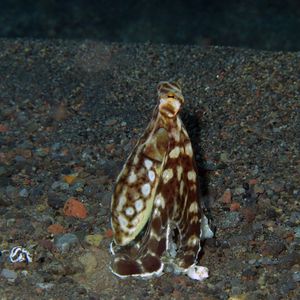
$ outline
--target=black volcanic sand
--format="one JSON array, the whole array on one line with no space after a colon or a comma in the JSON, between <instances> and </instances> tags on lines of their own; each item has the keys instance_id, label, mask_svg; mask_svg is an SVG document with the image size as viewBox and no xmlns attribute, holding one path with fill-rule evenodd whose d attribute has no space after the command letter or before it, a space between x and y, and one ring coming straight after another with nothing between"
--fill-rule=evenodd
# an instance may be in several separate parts
<instances>
[{"instance_id":1,"label":"black volcanic sand","mask_svg":"<svg viewBox=\"0 0 300 300\"><path fill-rule=\"evenodd\" d=\"M6 252L0 258L0 299L295 299L299 297L300 267L300 214L299 210L300 188L300 53L266 52L232 48L154 45L148 44L131 45L105 44L95 41L49 41L9 40L1 39L0 45L0 249L7 251L20 244L32 254L33 262L10 263ZM203 282L194 281L187 277L168 274L150 280L118 279L107 269L111 259L108 249L110 241L110 199L114 182L126 158L150 119L156 100L156 85L160 80L181 79L186 102L182 114L196 153L200 177L203 203L216 229L216 237L205 242L200 262L210 270L210 277ZM89 215L83 219L66 216L63 211L64 204L72 196L83 202ZM52 223L63 226L64 233L54 235L50 230Z\"/></svg>"}]
</instances>

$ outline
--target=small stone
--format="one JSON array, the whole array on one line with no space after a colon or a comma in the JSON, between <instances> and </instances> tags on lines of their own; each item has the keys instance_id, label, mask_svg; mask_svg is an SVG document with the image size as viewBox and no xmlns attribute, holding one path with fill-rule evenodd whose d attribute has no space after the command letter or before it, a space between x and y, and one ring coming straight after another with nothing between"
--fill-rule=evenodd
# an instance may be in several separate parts
<instances>
[{"instance_id":1,"label":"small stone","mask_svg":"<svg viewBox=\"0 0 300 300\"><path fill-rule=\"evenodd\" d=\"M37 283L36 286L41 289L44 290L48 290L52 289L55 285L56 284L50 283Z\"/></svg>"},{"instance_id":2,"label":"small stone","mask_svg":"<svg viewBox=\"0 0 300 300\"><path fill-rule=\"evenodd\" d=\"M14 186L10 185L6 187L6 193L8 197L13 199L14 198L17 196L18 192L16 188Z\"/></svg>"},{"instance_id":3,"label":"small stone","mask_svg":"<svg viewBox=\"0 0 300 300\"><path fill-rule=\"evenodd\" d=\"M85 241L89 244L93 246L99 246L101 241L102 241L103 237L101 234L94 234L92 235L88 235L85 237Z\"/></svg>"},{"instance_id":4,"label":"small stone","mask_svg":"<svg viewBox=\"0 0 300 300\"><path fill-rule=\"evenodd\" d=\"M290 218L290 222L295 225L296 225L300 224L300 212L297 211L295 212L296 211L292 212Z\"/></svg>"},{"instance_id":5,"label":"small stone","mask_svg":"<svg viewBox=\"0 0 300 300\"><path fill-rule=\"evenodd\" d=\"M240 217L239 212L225 212L225 216L220 220L220 222L219 226L224 229L228 228L232 228L237 226L240 221Z\"/></svg>"},{"instance_id":6,"label":"small stone","mask_svg":"<svg viewBox=\"0 0 300 300\"><path fill-rule=\"evenodd\" d=\"M16 221L16 219L14 218L9 218L8 220L7 218L6 225L8 227L13 227L15 225Z\"/></svg>"},{"instance_id":7,"label":"small stone","mask_svg":"<svg viewBox=\"0 0 300 300\"><path fill-rule=\"evenodd\" d=\"M106 119L105 126L112 126L118 123L118 120L116 119L108 119L107 121Z\"/></svg>"},{"instance_id":8,"label":"small stone","mask_svg":"<svg viewBox=\"0 0 300 300\"><path fill-rule=\"evenodd\" d=\"M63 191L69 189L69 184L65 182L60 181L56 181L51 185L51 189L55 190L58 189L62 190Z\"/></svg>"},{"instance_id":9,"label":"small stone","mask_svg":"<svg viewBox=\"0 0 300 300\"><path fill-rule=\"evenodd\" d=\"M252 265L256 264L257 260L256 259L252 259L247 262L251 265Z\"/></svg>"},{"instance_id":10,"label":"small stone","mask_svg":"<svg viewBox=\"0 0 300 300\"><path fill-rule=\"evenodd\" d=\"M55 143L51 146L51 150L53 151L57 151L61 148L61 144L58 142L56 143Z\"/></svg>"},{"instance_id":11,"label":"small stone","mask_svg":"<svg viewBox=\"0 0 300 300\"><path fill-rule=\"evenodd\" d=\"M294 228L295 236L295 238L300 238L300 226L298 226Z\"/></svg>"},{"instance_id":12,"label":"small stone","mask_svg":"<svg viewBox=\"0 0 300 300\"><path fill-rule=\"evenodd\" d=\"M244 218L247 223L251 223L255 220L256 214L254 209L252 208L246 208L248 207L244 208L243 207L242 211L241 211Z\"/></svg>"},{"instance_id":13,"label":"small stone","mask_svg":"<svg viewBox=\"0 0 300 300\"><path fill-rule=\"evenodd\" d=\"M91 253L89 252L79 257L79 259L80 263L84 266L85 272L86 274L90 274L95 272L97 265L97 260L95 256Z\"/></svg>"},{"instance_id":14,"label":"small stone","mask_svg":"<svg viewBox=\"0 0 300 300\"><path fill-rule=\"evenodd\" d=\"M263 186L264 185L256 184L254 186L254 190L255 194L263 194L265 190Z\"/></svg>"},{"instance_id":15,"label":"small stone","mask_svg":"<svg viewBox=\"0 0 300 300\"><path fill-rule=\"evenodd\" d=\"M292 277L295 282L300 282L300 271L297 271L293 273Z\"/></svg>"},{"instance_id":16,"label":"small stone","mask_svg":"<svg viewBox=\"0 0 300 300\"><path fill-rule=\"evenodd\" d=\"M267 196L271 198L274 196L274 191L271 189L267 189L266 192Z\"/></svg>"},{"instance_id":17,"label":"small stone","mask_svg":"<svg viewBox=\"0 0 300 300\"><path fill-rule=\"evenodd\" d=\"M87 211L83 203L78 200L75 198L69 198L66 202L64 206L64 213L66 216L70 216L78 218L83 219L87 217Z\"/></svg>"},{"instance_id":18,"label":"small stone","mask_svg":"<svg viewBox=\"0 0 300 300\"><path fill-rule=\"evenodd\" d=\"M37 148L36 150L36 154L41 157L43 157L47 156L49 152L49 148Z\"/></svg>"},{"instance_id":19,"label":"small stone","mask_svg":"<svg viewBox=\"0 0 300 300\"><path fill-rule=\"evenodd\" d=\"M286 249L285 245L283 242L279 241L273 241L275 242L270 242L265 244L262 249L262 254L265 256L271 256L276 257L282 252Z\"/></svg>"},{"instance_id":20,"label":"small stone","mask_svg":"<svg viewBox=\"0 0 300 300\"><path fill-rule=\"evenodd\" d=\"M271 207L272 208L267 208L266 213L267 217L272 220L276 220L278 216L278 215L275 209Z\"/></svg>"},{"instance_id":21,"label":"small stone","mask_svg":"<svg viewBox=\"0 0 300 300\"><path fill-rule=\"evenodd\" d=\"M84 195L88 196L92 196L94 192L94 190L93 186L92 186L86 185L88 186L85 186L83 191Z\"/></svg>"},{"instance_id":22,"label":"small stone","mask_svg":"<svg viewBox=\"0 0 300 300\"><path fill-rule=\"evenodd\" d=\"M78 181L74 184L73 185L71 189L71 191L82 192L84 191L85 182L81 180L82 181Z\"/></svg>"},{"instance_id":23,"label":"small stone","mask_svg":"<svg viewBox=\"0 0 300 300\"><path fill-rule=\"evenodd\" d=\"M76 235L71 233L66 233L68 234L59 235L55 236L54 239L54 244L55 246L60 252L65 253L69 251L73 248L78 246L79 245L79 241Z\"/></svg>"},{"instance_id":24,"label":"small stone","mask_svg":"<svg viewBox=\"0 0 300 300\"><path fill-rule=\"evenodd\" d=\"M230 204L232 199L232 194L230 189L226 189L222 196L221 197L221 201L225 204Z\"/></svg>"},{"instance_id":25,"label":"small stone","mask_svg":"<svg viewBox=\"0 0 300 300\"><path fill-rule=\"evenodd\" d=\"M285 187L285 186L284 182L280 181L277 181L273 182L270 186L270 187L273 191L277 193L283 191Z\"/></svg>"},{"instance_id":26,"label":"small stone","mask_svg":"<svg viewBox=\"0 0 300 300\"><path fill-rule=\"evenodd\" d=\"M297 264L300 264L300 253L295 251L281 258L280 261L281 266L285 269L288 269Z\"/></svg>"},{"instance_id":27,"label":"small stone","mask_svg":"<svg viewBox=\"0 0 300 300\"><path fill-rule=\"evenodd\" d=\"M37 204L35 208L37 212L42 213L47 209L47 206L44 204Z\"/></svg>"},{"instance_id":28,"label":"small stone","mask_svg":"<svg viewBox=\"0 0 300 300\"><path fill-rule=\"evenodd\" d=\"M253 178L249 180L249 185L252 186L257 184L258 180L255 178Z\"/></svg>"},{"instance_id":29,"label":"small stone","mask_svg":"<svg viewBox=\"0 0 300 300\"><path fill-rule=\"evenodd\" d=\"M190 278L195 280L202 281L207 278L209 277L208 272L208 268L201 266L193 266L189 268L187 274Z\"/></svg>"},{"instance_id":30,"label":"small stone","mask_svg":"<svg viewBox=\"0 0 300 300\"><path fill-rule=\"evenodd\" d=\"M105 231L105 236L108 238L112 238L113 237L113 233L112 229L107 229L106 233Z\"/></svg>"},{"instance_id":31,"label":"small stone","mask_svg":"<svg viewBox=\"0 0 300 300\"><path fill-rule=\"evenodd\" d=\"M63 207L65 203L64 200L59 197L60 196L54 193L49 193L47 203L49 206L50 207L56 210L57 210Z\"/></svg>"},{"instance_id":32,"label":"small stone","mask_svg":"<svg viewBox=\"0 0 300 300\"><path fill-rule=\"evenodd\" d=\"M240 208L240 204L238 202L235 202L231 203L230 207L230 211L238 211Z\"/></svg>"},{"instance_id":33,"label":"small stone","mask_svg":"<svg viewBox=\"0 0 300 300\"><path fill-rule=\"evenodd\" d=\"M7 170L4 166L0 166L0 176L5 175L7 172Z\"/></svg>"},{"instance_id":34,"label":"small stone","mask_svg":"<svg viewBox=\"0 0 300 300\"><path fill-rule=\"evenodd\" d=\"M39 242L38 242L41 247L48 250L48 251L52 251L53 250L53 246L54 246L52 242L53 241L51 241L47 239L42 239L44 240L39 240Z\"/></svg>"},{"instance_id":35,"label":"small stone","mask_svg":"<svg viewBox=\"0 0 300 300\"><path fill-rule=\"evenodd\" d=\"M112 154L115 150L116 146L114 143L109 143L111 144L107 144L105 145L105 149L108 153Z\"/></svg>"},{"instance_id":36,"label":"small stone","mask_svg":"<svg viewBox=\"0 0 300 300\"><path fill-rule=\"evenodd\" d=\"M215 162L211 160L205 160L207 161L203 161L201 165L201 169L202 168L205 170L209 171L213 171L217 170L217 166Z\"/></svg>"},{"instance_id":37,"label":"small stone","mask_svg":"<svg viewBox=\"0 0 300 300\"><path fill-rule=\"evenodd\" d=\"M21 189L21 191L19 192L19 196L23 198L24 198L28 197L29 193L27 189L25 188Z\"/></svg>"},{"instance_id":38,"label":"small stone","mask_svg":"<svg viewBox=\"0 0 300 300\"><path fill-rule=\"evenodd\" d=\"M104 207L110 207L111 197L112 199L112 193L107 191L106 191L102 193L101 194L100 202L103 206Z\"/></svg>"},{"instance_id":39,"label":"small stone","mask_svg":"<svg viewBox=\"0 0 300 300\"><path fill-rule=\"evenodd\" d=\"M70 185L74 183L74 182L78 176L78 174L76 173L74 174L65 175L63 178L64 181Z\"/></svg>"},{"instance_id":40,"label":"small stone","mask_svg":"<svg viewBox=\"0 0 300 300\"><path fill-rule=\"evenodd\" d=\"M64 264L62 262L55 260L54 260L47 264L45 265L43 271L49 274L60 275L64 275L68 272L66 272L66 268L70 269L70 265Z\"/></svg>"},{"instance_id":41,"label":"small stone","mask_svg":"<svg viewBox=\"0 0 300 300\"><path fill-rule=\"evenodd\" d=\"M261 220L260 222L254 222L252 225L253 232L254 231L259 231L263 230L264 226L264 224Z\"/></svg>"},{"instance_id":42,"label":"small stone","mask_svg":"<svg viewBox=\"0 0 300 300\"><path fill-rule=\"evenodd\" d=\"M53 225L48 226L47 231L52 234L60 234L65 232L65 228L61 225L56 223L55 224L51 224Z\"/></svg>"},{"instance_id":43,"label":"small stone","mask_svg":"<svg viewBox=\"0 0 300 300\"><path fill-rule=\"evenodd\" d=\"M246 281L255 280L256 274L257 276L257 271L254 269L252 268L248 268L242 272L242 279Z\"/></svg>"},{"instance_id":44,"label":"small stone","mask_svg":"<svg viewBox=\"0 0 300 300\"><path fill-rule=\"evenodd\" d=\"M296 283L294 281L286 280L285 282L281 283L281 285L280 289L281 293L285 295L289 293L289 291L294 290L296 287Z\"/></svg>"},{"instance_id":45,"label":"small stone","mask_svg":"<svg viewBox=\"0 0 300 300\"><path fill-rule=\"evenodd\" d=\"M16 155L15 157L15 161L18 163L26 162L26 160L23 156L19 155Z\"/></svg>"},{"instance_id":46,"label":"small stone","mask_svg":"<svg viewBox=\"0 0 300 300\"><path fill-rule=\"evenodd\" d=\"M11 282L14 282L15 281L17 277L17 273L14 271L7 269L3 268L0 274L0 275L6 279Z\"/></svg>"},{"instance_id":47,"label":"small stone","mask_svg":"<svg viewBox=\"0 0 300 300\"><path fill-rule=\"evenodd\" d=\"M223 162L228 163L230 161L228 157L228 153L226 152L222 152L220 155L220 160Z\"/></svg>"},{"instance_id":48,"label":"small stone","mask_svg":"<svg viewBox=\"0 0 300 300\"><path fill-rule=\"evenodd\" d=\"M235 187L233 194L238 196L244 194L245 193L245 189L242 187L237 187L236 189Z\"/></svg>"}]
</instances>

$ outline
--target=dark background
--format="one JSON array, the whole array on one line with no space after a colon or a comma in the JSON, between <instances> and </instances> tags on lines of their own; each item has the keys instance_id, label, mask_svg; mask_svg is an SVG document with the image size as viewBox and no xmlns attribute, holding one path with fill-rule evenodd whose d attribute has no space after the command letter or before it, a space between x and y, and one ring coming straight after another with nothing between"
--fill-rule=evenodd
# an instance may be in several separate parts
<instances>
[{"instance_id":1,"label":"dark background","mask_svg":"<svg viewBox=\"0 0 300 300\"><path fill-rule=\"evenodd\" d=\"M168 0L164 1L130 0L109 1L109 0L92 1L87 0L59 1L54 0L26 1L12 0L10 1L0 1L0 37L52 38L73 39L94 39L104 41L127 42L146 42L178 44L215 45L252 48L270 50L287 50L296 51L300 49L300 0L247 0L243 1L197 0Z\"/></svg>"}]
</instances>

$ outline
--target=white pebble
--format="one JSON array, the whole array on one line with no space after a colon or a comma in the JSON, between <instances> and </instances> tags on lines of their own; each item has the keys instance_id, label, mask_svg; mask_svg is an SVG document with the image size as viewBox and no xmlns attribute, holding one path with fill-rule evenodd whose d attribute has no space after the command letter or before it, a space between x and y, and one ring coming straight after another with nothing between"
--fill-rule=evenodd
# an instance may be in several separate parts
<instances>
[{"instance_id":1,"label":"white pebble","mask_svg":"<svg viewBox=\"0 0 300 300\"><path fill-rule=\"evenodd\" d=\"M187 273L188 277L195 280L202 281L205 279L209 277L208 272L208 268L201 266L197 266L193 265L188 269Z\"/></svg>"}]
</instances>

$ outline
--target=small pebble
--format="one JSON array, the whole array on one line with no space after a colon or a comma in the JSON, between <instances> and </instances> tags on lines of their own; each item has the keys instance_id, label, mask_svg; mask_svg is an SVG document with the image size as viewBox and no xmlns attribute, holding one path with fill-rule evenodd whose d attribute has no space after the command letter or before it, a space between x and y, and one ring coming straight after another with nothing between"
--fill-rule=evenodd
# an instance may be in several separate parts
<instances>
[{"instance_id":1,"label":"small pebble","mask_svg":"<svg viewBox=\"0 0 300 300\"><path fill-rule=\"evenodd\" d=\"M225 212L225 213L224 217L220 220L220 222L219 226L224 229L234 227L236 227L240 221L240 216L239 212Z\"/></svg>"},{"instance_id":2,"label":"small pebble","mask_svg":"<svg viewBox=\"0 0 300 300\"><path fill-rule=\"evenodd\" d=\"M15 198L17 194L18 193L16 188L14 186L10 185L9 184L6 188L6 193L9 198Z\"/></svg>"},{"instance_id":3,"label":"small pebble","mask_svg":"<svg viewBox=\"0 0 300 300\"><path fill-rule=\"evenodd\" d=\"M77 247L79 245L79 241L76 235L71 233L66 233L68 234L59 235L55 236L54 239L54 244L55 246L60 252L65 253L69 251L73 248Z\"/></svg>"},{"instance_id":4,"label":"small pebble","mask_svg":"<svg viewBox=\"0 0 300 300\"><path fill-rule=\"evenodd\" d=\"M264 185L256 184L254 186L254 190L255 194L263 194L265 190L263 186Z\"/></svg>"},{"instance_id":5,"label":"small pebble","mask_svg":"<svg viewBox=\"0 0 300 300\"><path fill-rule=\"evenodd\" d=\"M41 289L45 290L49 290L53 288L55 285L56 284L50 283L37 283L36 286Z\"/></svg>"},{"instance_id":6,"label":"small pebble","mask_svg":"<svg viewBox=\"0 0 300 300\"><path fill-rule=\"evenodd\" d=\"M256 259L252 259L247 262L251 265L253 265L258 261Z\"/></svg>"},{"instance_id":7,"label":"small pebble","mask_svg":"<svg viewBox=\"0 0 300 300\"><path fill-rule=\"evenodd\" d=\"M101 240L102 242L103 236L100 234L95 234L91 235L87 235L85 238L85 241L89 244L97 247L98 245L99 247Z\"/></svg>"},{"instance_id":8,"label":"small pebble","mask_svg":"<svg viewBox=\"0 0 300 300\"><path fill-rule=\"evenodd\" d=\"M64 181L70 185L73 184L76 179L78 175L76 172L75 174L73 174L65 175L63 178Z\"/></svg>"},{"instance_id":9,"label":"small pebble","mask_svg":"<svg viewBox=\"0 0 300 300\"><path fill-rule=\"evenodd\" d=\"M225 204L230 204L232 199L232 194L230 189L226 189L221 198L221 201Z\"/></svg>"},{"instance_id":10,"label":"small pebble","mask_svg":"<svg viewBox=\"0 0 300 300\"><path fill-rule=\"evenodd\" d=\"M0 274L0 275L6 279L11 282L14 282L15 281L17 277L17 273L14 271L7 269L3 268Z\"/></svg>"},{"instance_id":11,"label":"small pebble","mask_svg":"<svg viewBox=\"0 0 300 300\"><path fill-rule=\"evenodd\" d=\"M192 279L199 281L203 281L205 279L209 277L208 270L208 268L201 266L193 266L188 269L187 275Z\"/></svg>"},{"instance_id":12,"label":"small pebble","mask_svg":"<svg viewBox=\"0 0 300 300\"><path fill-rule=\"evenodd\" d=\"M241 195L245 193L245 189L242 187L238 187L234 189L233 194L239 196L237 195Z\"/></svg>"},{"instance_id":13,"label":"small pebble","mask_svg":"<svg viewBox=\"0 0 300 300\"><path fill-rule=\"evenodd\" d=\"M48 226L47 231L52 234L60 234L65 232L65 228L61 225L56 223L55 224L51 224L53 225Z\"/></svg>"},{"instance_id":14,"label":"small pebble","mask_svg":"<svg viewBox=\"0 0 300 300\"><path fill-rule=\"evenodd\" d=\"M61 144L58 142L56 143L55 143L51 146L51 150L53 151L57 151L61 148Z\"/></svg>"},{"instance_id":15,"label":"small pebble","mask_svg":"<svg viewBox=\"0 0 300 300\"><path fill-rule=\"evenodd\" d=\"M65 202L64 200L60 198L60 196L55 193L49 193L48 196L47 202L48 206L56 210L58 210L60 208L64 207Z\"/></svg>"},{"instance_id":16,"label":"small pebble","mask_svg":"<svg viewBox=\"0 0 300 300\"><path fill-rule=\"evenodd\" d=\"M298 251L294 251L281 258L279 262L282 266L284 269L288 269L297 264L300 264L300 253Z\"/></svg>"},{"instance_id":17,"label":"small pebble","mask_svg":"<svg viewBox=\"0 0 300 300\"><path fill-rule=\"evenodd\" d=\"M70 216L78 218L83 219L87 217L87 211L84 204L75 198L69 198L66 202L63 209L64 213L66 216Z\"/></svg>"},{"instance_id":18,"label":"small pebble","mask_svg":"<svg viewBox=\"0 0 300 300\"><path fill-rule=\"evenodd\" d=\"M293 273L292 277L295 282L300 282L300 271L297 271Z\"/></svg>"},{"instance_id":19,"label":"small pebble","mask_svg":"<svg viewBox=\"0 0 300 300\"><path fill-rule=\"evenodd\" d=\"M292 212L290 218L290 222L295 225L300 224L300 212L296 211L297 212Z\"/></svg>"},{"instance_id":20,"label":"small pebble","mask_svg":"<svg viewBox=\"0 0 300 300\"><path fill-rule=\"evenodd\" d=\"M27 189L25 188L21 189L21 191L19 193L20 197L26 198L27 196L28 198L29 193Z\"/></svg>"},{"instance_id":21,"label":"small pebble","mask_svg":"<svg viewBox=\"0 0 300 300\"><path fill-rule=\"evenodd\" d=\"M295 238L300 238L300 226L298 226L294 228L295 236Z\"/></svg>"},{"instance_id":22,"label":"small pebble","mask_svg":"<svg viewBox=\"0 0 300 300\"><path fill-rule=\"evenodd\" d=\"M254 209L252 208L248 208L246 207L242 209L242 214L244 218L247 223L251 223L255 220L256 216L256 213Z\"/></svg>"},{"instance_id":23,"label":"small pebble","mask_svg":"<svg viewBox=\"0 0 300 300\"><path fill-rule=\"evenodd\" d=\"M109 119L105 122L105 126L112 126L118 123L118 120L116 119Z\"/></svg>"},{"instance_id":24,"label":"small pebble","mask_svg":"<svg viewBox=\"0 0 300 300\"><path fill-rule=\"evenodd\" d=\"M284 190L285 186L284 182L280 181L280 182L278 181L273 182L270 186L270 187L274 192L278 193Z\"/></svg>"},{"instance_id":25,"label":"small pebble","mask_svg":"<svg viewBox=\"0 0 300 300\"><path fill-rule=\"evenodd\" d=\"M226 152L222 152L220 155L220 160L223 162L228 163L230 160L228 156L229 154Z\"/></svg>"},{"instance_id":26,"label":"small pebble","mask_svg":"<svg viewBox=\"0 0 300 300\"><path fill-rule=\"evenodd\" d=\"M56 181L51 185L51 189L55 190L59 189L63 191L68 190L69 188L69 184L66 182L59 181Z\"/></svg>"},{"instance_id":27,"label":"small pebble","mask_svg":"<svg viewBox=\"0 0 300 300\"><path fill-rule=\"evenodd\" d=\"M36 154L41 157L44 157L48 155L49 149L47 148L40 148L36 149Z\"/></svg>"},{"instance_id":28,"label":"small pebble","mask_svg":"<svg viewBox=\"0 0 300 300\"><path fill-rule=\"evenodd\" d=\"M97 260L95 256L91 253L89 252L79 257L80 264L81 262L84 267L85 271L86 274L90 274L94 272L97 266Z\"/></svg>"},{"instance_id":29,"label":"small pebble","mask_svg":"<svg viewBox=\"0 0 300 300\"><path fill-rule=\"evenodd\" d=\"M230 207L230 211L238 211L240 208L240 204L238 202L235 202L231 203Z\"/></svg>"},{"instance_id":30,"label":"small pebble","mask_svg":"<svg viewBox=\"0 0 300 300\"><path fill-rule=\"evenodd\" d=\"M253 280L254 280L257 274L257 271L255 269L251 268L246 268L248 269L243 270L242 275L242 279L246 281Z\"/></svg>"},{"instance_id":31,"label":"small pebble","mask_svg":"<svg viewBox=\"0 0 300 300\"><path fill-rule=\"evenodd\" d=\"M287 281L282 283L281 282L280 290L283 295L285 295L289 293L289 291L294 290L296 287L296 283L293 281Z\"/></svg>"},{"instance_id":32,"label":"small pebble","mask_svg":"<svg viewBox=\"0 0 300 300\"><path fill-rule=\"evenodd\" d=\"M0 176L5 175L7 172L7 170L4 166L0 166Z\"/></svg>"},{"instance_id":33,"label":"small pebble","mask_svg":"<svg viewBox=\"0 0 300 300\"><path fill-rule=\"evenodd\" d=\"M83 181L77 181L77 182L73 184L70 190L73 191L79 192L83 192L84 190L85 182Z\"/></svg>"},{"instance_id":34,"label":"small pebble","mask_svg":"<svg viewBox=\"0 0 300 300\"><path fill-rule=\"evenodd\" d=\"M213 171L217 170L217 166L215 162L211 160L205 160L207 161L203 161L203 164L202 162L201 167L205 170L209 171Z\"/></svg>"}]
</instances>

